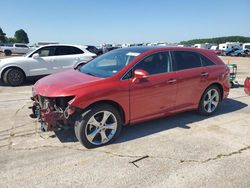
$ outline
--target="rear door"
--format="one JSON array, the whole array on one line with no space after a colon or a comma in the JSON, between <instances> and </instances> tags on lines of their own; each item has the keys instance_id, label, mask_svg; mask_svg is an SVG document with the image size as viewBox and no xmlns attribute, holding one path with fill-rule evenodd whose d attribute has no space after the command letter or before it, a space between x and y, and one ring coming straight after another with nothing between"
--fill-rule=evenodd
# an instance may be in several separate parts
<instances>
[{"instance_id":1,"label":"rear door","mask_svg":"<svg viewBox=\"0 0 250 188\"><path fill-rule=\"evenodd\" d=\"M27 53L29 49L28 46L20 44L16 44L15 47L15 52L18 53L23 54Z\"/></svg>"},{"instance_id":2,"label":"rear door","mask_svg":"<svg viewBox=\"0 0 250 188\"><path fill-rule=\"evenodd\" d=\"M80 49L72 46L57 46L56 48L55 55L55 59L57 67L55 67L58 71L60 70L71 69L81 61L81 55L85 53Z\"/></svg>"},{"instance_id":3,"label":"rear door","mask_svg":"<svg viewBox=\"0 0 250 188\"><path fill-rule=\"evenodd\" d=\"M198 53L191 51L173 51L172 53L174 70L176 71L178 81L178 85L176 101L176 109L181 110L190 109L196 107L200 99L201 94L203 93L207 85L207 80L208 74L207 69L202 66L200 55Z\"/></svg>"},{"instance_id":4,"label":"rear door","mask_svg":"<svg viewBox=\"0 0 250 188\"><path fill-rule=\"evenodd\" d=\"M176 82L176 73L171 71L171 63L170 54L167 50L166 52L159 52L149 56L144 59L138 63L134 66L133 70L139 69L147 71L150 74L147 78L139 80L131 79L130 94L130 111L131 121L135 122L138 121L147 119L155 116L159 116L165 114L169 110L174 107L176 98L177 87Z\"/></svg>"}]
</instances>

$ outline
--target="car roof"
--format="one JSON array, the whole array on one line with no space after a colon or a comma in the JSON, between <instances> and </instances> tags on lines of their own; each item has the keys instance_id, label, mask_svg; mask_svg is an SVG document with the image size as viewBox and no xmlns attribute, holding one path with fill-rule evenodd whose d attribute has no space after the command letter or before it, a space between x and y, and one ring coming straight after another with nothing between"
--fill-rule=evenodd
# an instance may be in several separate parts
<instances>
[{"instance_id":1,"label":"car roof","mask_svg":"<svg viewBox=\"0 0 250 188\"><path fill-rule=\"evenodd\" d=\"M86 46L82 45L66 44L46 44L48 45L43 45L40 47L44 47L57 46L67 46L71 47L74 46L72 47L84 48L85 50Z\"/></svg>"},{"instance_id":2,"label":"car roof","mask_svg":"<svg viewBox=\"0 0 250 188\"><path fill-rule=\"evenodd\" d=\"M153 51L151 52L155 52L165 50L183 50L199 52L209 52L212 50L198 48L190 47L186 47L170 46L137 46L135 47L120 48L116 50L121 50L133 52L143 53Z\"/></svg>"}]
</instances>

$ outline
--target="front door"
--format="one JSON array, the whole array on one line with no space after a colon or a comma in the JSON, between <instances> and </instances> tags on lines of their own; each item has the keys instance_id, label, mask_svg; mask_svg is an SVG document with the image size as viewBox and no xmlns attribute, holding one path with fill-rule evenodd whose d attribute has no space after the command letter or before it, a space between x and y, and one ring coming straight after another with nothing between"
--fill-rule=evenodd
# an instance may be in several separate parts
<instances>
[{"instance_id":1,"label":"front door","mask_svg":"<svg viewBox=\"0 0 250 188\"><path fill-rule=\"evenodd\" d=\"M56 63L54 59L55 48L53 47L44 47L39 49L31 55L38 53L39 55L40 56L35 58L31 57L28 58L34 58L32 59L32 63L29 64L30 76L46 75L54 73L56 68L54 67L57 67Z\"/></svg>"},{"instance_id":2,"label":"front door","mask_svg":"<svg viewBox=\"0 0 250 188\"><path fill-rule=\"evenodd\" d=\"M142 120L149 119L155 116L156 117L165 114L174 107L176 97L177 87L176 73L172 72L171 71L170 53L166 51L153 54L143 59L143 60L136 64L133 70L140 69L148 72L150 74L146 78L134 80L136 79L131 79L130 94L130 117L131 121L136 122Z\"/></svg>"}]
</instances>

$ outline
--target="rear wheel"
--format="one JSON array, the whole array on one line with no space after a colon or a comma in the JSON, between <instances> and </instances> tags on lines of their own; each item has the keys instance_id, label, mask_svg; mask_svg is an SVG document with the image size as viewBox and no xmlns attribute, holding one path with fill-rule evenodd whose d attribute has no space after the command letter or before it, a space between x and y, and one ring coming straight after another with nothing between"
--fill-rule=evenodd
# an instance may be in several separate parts
<instances>
[{"instance_id":1,"label":"rear wheel","mask_svg":"<svg viewBox=\"0 0 250 188\"><path fill-rule=\"evenodd\" d=\"M199 109L198 109L200 114L205 115L210 115L215 112L219 104L220 100L221 93L218 87L216 86L212 86L207 89L206 90L203 95L200 101L199 105Z\"/></svg>"},{"instance_id":2,"label":"rear wheel","mask_svg":"<svg viewBox=\"0 0 250 188\"><path fill-rule=\"evenodd\" d=\"M113 106L106 104L102 104L100 105L96 105L90 108L81 114L77 119L75 123L75 130L76 136L81 143L83 145L87 148L92 148L101 146L106 145L114 141L119 135L121 130L122 124L122 122L121 117L119 113Z\"/></svg>"},{"instance_id":3,"label":"rear wheel","mask_svg":"<svg viewBox=\"0 0 250 188\"><path fill-rule=\"evenodd\" d=\"M17 68L12 68L8 69L4 74L3 77L3 81L7 84L11 85L12 86L17 86L21 85L24 81L25 80L25 76L22 70L21 70Z\"/></svg>"},{"instance_id":4,"label":"rear wheel","mask_svg":"<svg viewBox=\"0 0 250 188\"><path fill-rule=\"evenodd\" d=\"M13 53L9 50L5 50L5 52L4 50L5 56L9 56Z\"/></svg>"}]
</instances>

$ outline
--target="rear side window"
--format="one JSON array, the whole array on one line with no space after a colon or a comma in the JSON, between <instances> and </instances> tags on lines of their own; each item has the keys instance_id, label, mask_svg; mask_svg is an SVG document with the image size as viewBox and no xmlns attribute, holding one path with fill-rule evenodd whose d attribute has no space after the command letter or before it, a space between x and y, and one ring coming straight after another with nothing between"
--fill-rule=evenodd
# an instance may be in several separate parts
<instances>
[{"instance_id":1,"label":"rear side window","mask_svg":"<svg viewBox=\"0 0 250 188\"><path fill-rule=\"evenodd\" d=\"M21 45L17 44L14 46L23 48L27 48L29 47L25 45Z\"/></svg>"},{"instance_id":2,"label":"rear side window","mask_svg":"<svg viewBox=\"0 0 250 188\"><path fill-rule=\"evenodd\" d=\"M173 51L174 63L174 70L182 70L195 68L200 67L202 66L199 54L195 53L197 52L185 51Z\"/></svg>"},{"instance_id":3,"label":"rear side window","mask_svg":"<svg viewBox=\"0 0 250 188\"><path fill-rule=\"evenodd\" d=\"M56 56L61 55L67 55L71 54L71 48L66 46L57 46L56 49L55 54Z\"/></svg>"},{"instance_id":4,"label":"rear side window","mask_svg":"<svg viewBox=\"0 0 250 188\"><path fill-rule=\"evenodd\" d=\"M61 55L71 55L78 54L82 54L85 53L81 50L75 47L67 46L58 46L57 45L55 54L56 56Z\"/></svg>"},{"instance_id":5,"label":"rear side window","mask_svg":"<svg viewBox=\"0 0 250 188\"><path fill-rule=\"evenodd\" d=\"M215 65L215 63L211 61L211 60L206 57L202 55L200 55L201 57L202 65L205 66L210 66Z\"/></svg>"},{"instance_id":6,"label":"rear side window","mask_svg":"<svg viewBox=\"0 0 250 188\"><path fill-rule=\"evenodd\" d=\"M83 54L84 53L81 49L74 47L70 47L71 49L71 54Z\"/></svg>"}]
</instances>

